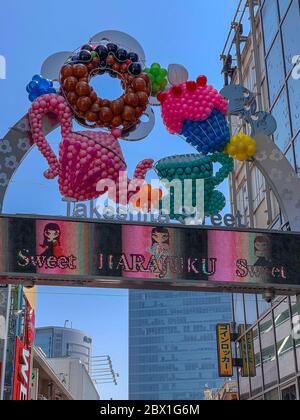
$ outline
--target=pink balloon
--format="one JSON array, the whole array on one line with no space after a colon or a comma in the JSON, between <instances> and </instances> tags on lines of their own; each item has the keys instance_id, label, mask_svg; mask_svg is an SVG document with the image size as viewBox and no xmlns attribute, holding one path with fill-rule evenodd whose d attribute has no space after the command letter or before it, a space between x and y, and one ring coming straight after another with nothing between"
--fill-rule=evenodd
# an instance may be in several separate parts
<instances>
[{"instance_id":1,"label":"pink balloon","mask_svg":"<svg viewBox=\"0 0 300 420\"><path fill-rule=\"evenodd\" d=\"M184 120L201 121L206 120L215 108L225 115L227 113L228 105L224 97L216 90L211 86L197 86L196 90L189 90L187 87L189 82L186 83L183 83L175 87L177 89L171 88L167 93L163 93L164 97L162 103L162 116L165 124L168 130L171 134L178 134L182 132ZM181 88L181 93L179 94Z\"/></svg>"}]
</instances>

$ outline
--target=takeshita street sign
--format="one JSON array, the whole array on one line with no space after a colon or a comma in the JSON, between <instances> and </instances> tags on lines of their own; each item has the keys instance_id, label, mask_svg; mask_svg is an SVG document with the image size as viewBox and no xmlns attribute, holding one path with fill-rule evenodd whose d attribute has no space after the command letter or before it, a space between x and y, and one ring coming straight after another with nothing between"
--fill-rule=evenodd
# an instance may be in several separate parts
<instances>
[{"instance_id":1,"label":"takeshita street sign","mask_svg":"<svg viewBox=\"0 0 300 420\"><path fill-rule=\"evenodd\" d=\"M266 231L249 231L241 229L209 228L200 228L169 225L160 226L148 224L85 221L65 218L0 216L0 283L10 284L95 287L198 291L223 291L257 293L271 290L277 293L292 294L300 292L300 235L293 233L281 233Z\"/></svg>"}]
</instances>

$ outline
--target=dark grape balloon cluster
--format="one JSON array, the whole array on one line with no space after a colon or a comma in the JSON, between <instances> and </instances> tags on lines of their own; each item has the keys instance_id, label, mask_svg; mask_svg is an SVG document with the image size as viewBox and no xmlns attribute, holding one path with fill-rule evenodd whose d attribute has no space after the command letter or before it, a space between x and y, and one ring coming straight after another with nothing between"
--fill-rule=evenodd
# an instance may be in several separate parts
<instances>
[{"instance_id":1,"label":"dark grape balloon cluster","mask_svg":"<svg viewBox=\"0 0 300 420\"><path fill-rule=\"evenodd\" d=\"M123 48L121 48L117 45L113 43L109 43L105 45L103 44L96 46L87 44L82 47L80 51L74 54L70 59L73 63L89 63L96 58L100 59L100 68L102 68L104 74L104 69L110 68L116 72L120 71L123 72L128 71L131 75L135 76L139 76L142 72L143 68L141 63L139 61L139 56L133 52L129 52ZM115 73L110 75L116 77Z\"/></svg>"}]
</instances>

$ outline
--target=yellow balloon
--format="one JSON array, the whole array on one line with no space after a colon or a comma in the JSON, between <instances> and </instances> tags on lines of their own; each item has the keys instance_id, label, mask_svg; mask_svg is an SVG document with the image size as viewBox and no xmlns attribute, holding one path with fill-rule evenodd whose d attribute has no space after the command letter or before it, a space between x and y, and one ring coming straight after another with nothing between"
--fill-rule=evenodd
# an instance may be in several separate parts
<instances>
[{"instance_id":1,"label":"yellow balloon","mask_svg":"<svg viewBox=\"0 0 300 420\"><path fill-rule=\"evenodd\" d=\"M236 149L235 145L231 144L229 144L226 148L226 152L230 155L232 156L235 155L237 149Z\"/></svg>"},{"instance_id":2,"label":"yellow balloon","mask_svg":"<svg viewBox=\"0 0 300 420\"><path fill-rule=\"evenodd\" d=\"M245 161L251 158L255 155L256 151L256 141L251 137L244 133L241 132L236 135L232 137L229 144L225 147L225 152L234 158L241 161Z\"/></svg>"},{"instance_id":3,"label":"yellow balloon","mask_svg":"<svg viewBox=\"0 0 300 420\"><path fill-rule=\"evenodd\" d=\"M256 145L250 144L249 146L248 144L247 150L247 154L251 157L253 157L256 153Z\"/></svg>"}]
</instances>

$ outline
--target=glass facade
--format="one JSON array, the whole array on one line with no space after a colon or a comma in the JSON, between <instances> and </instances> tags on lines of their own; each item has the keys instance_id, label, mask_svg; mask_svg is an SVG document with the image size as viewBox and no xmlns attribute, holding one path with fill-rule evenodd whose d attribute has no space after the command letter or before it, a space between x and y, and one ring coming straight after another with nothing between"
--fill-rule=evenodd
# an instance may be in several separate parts
<instances>
[{"instance_id":1,"label":"glass facade","mask_svg":"<svg viewBox=\"0 0 300 420\"><path fill-rule=\"evenodd\" d=\"M223 58L232 56L233 64L237 64L239 71L231 69L231 84L241 84L257 95L260 110L271 112L277 121L277 129L274 135L274 141L284 153L291 164L299 174L300 149L299 145L300 131L300 80L299 76L300 48L300 0L260 0L253 3L256 23L255 34L252 33L254 25L249 30L249 22L251 15L251 9L245 0L241 3L240 9L242 34L247 36L248 42L241 41L237 50L235 43L234 32L232 28L225 46ZM290 228L280 211L279 206L271 187L267 182L264 189L253 177L257 174L252 169L252 163L235 164L235 170L231 178L231 199L233 211L239 210L246 219L249 227L254 228ZM239 118L231 118L232 133L236 134L240 131L247 131L249 127L245 126ZM236 53L241 49L241 57ZM254 34L256 39L254 44Z\"/></svg>"},{"instance_id":2,"label":"glass facade","mask_svg":"<svg viewBox=\"0 0 300 420\"><path fill-rule=\"evenodd\" d=\"M129 400L204 400L204 391L206 386L213 389L217 388L225 382L218 377L217 353L216 340L216 324L220 322L232 322L231 296L223 294L204 293L129 291Z\"/></svg>"},{"instance_id":3,"label":"glass facade","mask_svg":"<svg viewBox=\"0 0 300 420\"><path fill-rule=\"evenodd\" d=\"M52 358L71 357L79 359L83 362L89 371L90 364L92 339L82 332L68 328L52 327L36 328L35 345L41 348L48 358Z\"/></svg>"},{"instance_id":4,"label":"glass facade","mask_svg":"<svg viewBox=\"0 0 300 420\"><path fill-rule=\"evenodd\" d=\"M300 299L293 297L285 297L276 299L270 309L265 312L249 329L253 332L254 340L256 375L252 378L247 378L243 377L239 374L241 400L250 399L281 400L299 400L300 356ZM246 335L245 334L238 339L239 344Z\"/></svg>"},{"instance_id":5,"label":"glass facade","mask_svg":"<svg viewBox=\"0 0 300 420\"><path fill-rule=\"evenodd\" d=\"M275 141L283 151L290 154L294 152L294 144L300 131L300 80L295 78L293 71L296 64L295 59L300 53L299 38L300 40L300 5L299 0L265 0L261 2L261 19L263 28L265 60L269 92L269 101L270 109L277 121L278 127L274 137ZM292 157L293 166L295 165L294 156Z\"/></svg>"}]
</instances>

